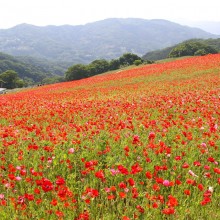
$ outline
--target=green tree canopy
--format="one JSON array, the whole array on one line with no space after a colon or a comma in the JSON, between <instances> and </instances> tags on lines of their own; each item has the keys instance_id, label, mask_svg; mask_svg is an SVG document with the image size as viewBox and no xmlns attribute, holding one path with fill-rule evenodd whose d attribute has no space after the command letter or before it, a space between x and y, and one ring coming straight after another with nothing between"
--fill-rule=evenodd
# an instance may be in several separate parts
<instances>
[{"instance_id":1,"label":"green tree canopy","mask_svg":"<svg viewBox=\"0 0 220 220\"><path fill-rule=\"evenodd\" d=\"M91 76L99 74L105 72L109 70L109 62L103 59L99 59L101 60L95 60L87 66L87 68L89 72L89 76Z\"/></svg>"},{"instance_id":2,"label":"green tree canopy","mask_svg":"<svg viewBox=\"0 0 220 220\"><path fill-rule=\"evenodd\" d=\"M218 53L218 51L212 47L203 43L199 42L192 41L188 41L180 44L178 46L171 50L169 57L173 57L190 56L200 55L213 54Z\"/></svg>"},{"instance_id":3,"label":"green tree canopy","mask_svg":"<svg viewBox=\"0 0 220 220\"><path fill-rule=\"evenodd\" d=\"M130 53L126 53L117 59L114 59L110 61L103 59L94 60L94 61L87 65L81 64L77 64L70 67L69 68L65 74L65 78L67 81L76 80L92 76L109 71L118 69L122 66L126 66L135 64L136 65L143 63L143 61L138 55Z\"/></svg>"},{"instance_id":4,"label":"green tree canopy","mask_svg":"<svg viewBox=\"0 0 220 220\"><path fill-rule=\"evenodd\" d=\"M65 77L67 81L76 80L77 80L88 77L88 70L86 65L82 64L77 64L75 65L74 65L68 68L67 72L65 73Z\"/></svg>"},{"instance_id":5,"label":"green tree canopy","mask_svg":"<svg viewBox=\"0 0 220 220\"><path fill-rule=\"evenodd\" d=\"M120 63L119 59L112 59L109 63L109 70L115 70L120 68Z\"/></svg>"},{"instance_id":6,"label":"green tree canopy","mask_svg":"<svg viewBox=\"0 0 220 220\"><path fill-rule=\"evenodd\" d=\"M18 87L23 87L24 85L23 79L22 81L18 76L18 73L12 70L8 70L0 74L0 79L2 83L1 84L8 89L12 89Z\"/></svg>"},{"instance_id":7,"label":"green tree canopy","mask_svg":"<svg viewBox=\"0 0 220 220\"><path fill-rule=\"evenodd\" d=\"M141 60L135 60L134 63L134 65L138 66L139 65L143 63L143 61Z\"/></svg>"},{"instance_id":8,"label":"green tree canopy","mask_svg":"<svg viewBox=\"0 0 220 220\"><path fill-rule=\"evenodd\" d=\"M119 58L120 64L124 66L133 65L135 60L142 60L138 55L131 53L126 53L124 54Z\"/></svg>"}]
</instances>

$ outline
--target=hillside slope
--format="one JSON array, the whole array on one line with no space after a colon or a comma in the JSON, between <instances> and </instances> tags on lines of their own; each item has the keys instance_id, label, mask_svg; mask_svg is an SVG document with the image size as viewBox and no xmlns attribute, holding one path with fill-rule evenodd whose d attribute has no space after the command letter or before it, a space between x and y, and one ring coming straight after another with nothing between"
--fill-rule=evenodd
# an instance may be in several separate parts
<instances>
[{"instance_id":1,"label":"hillside slope","mask_svg":"<svg viewBox=\"0 0 220 220\"><path fill-rule=\"evenodd\" d=\"M220 169L219 163L220 127L219 101L220 89L220 54L189 58L167 63L148 65L136 68L75 81L28 89L15 93L0 95L0 147L1 151L0 202L1 206L0 219L70 219L79 220L98 219L106 220L157 219L207 219L220 219L219 199Z\"/></svg>"}]
</instances>

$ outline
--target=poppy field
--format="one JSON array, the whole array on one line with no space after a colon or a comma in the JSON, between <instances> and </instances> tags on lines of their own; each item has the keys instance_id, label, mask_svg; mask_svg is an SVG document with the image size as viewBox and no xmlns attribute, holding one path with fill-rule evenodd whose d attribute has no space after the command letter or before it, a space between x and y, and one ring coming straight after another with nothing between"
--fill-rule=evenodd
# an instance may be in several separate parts
<instances>
[{"instance_id":1,"label":"poppy field","mask_svg":"<svg viewBox=\"0 0 220 220\"><path fill-rule=\"evenodd\" d=\"M102 220L165 219L195 220L220 219L220 100L220 54L184 59L165 63L148 65L132 69L97 76L81 80L39 87L25 90L15 93L0 95L0 219L11 219L15 220L32 219Z\"/></svg>"}]
</instances>

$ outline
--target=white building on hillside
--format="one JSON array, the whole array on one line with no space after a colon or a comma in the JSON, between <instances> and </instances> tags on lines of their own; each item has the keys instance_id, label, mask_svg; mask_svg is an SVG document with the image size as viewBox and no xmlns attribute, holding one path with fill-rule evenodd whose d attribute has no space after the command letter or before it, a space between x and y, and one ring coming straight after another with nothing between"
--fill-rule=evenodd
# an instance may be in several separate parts
<instances>
[{"instance_id":1,"label":"white building on hillside","mask_svg":"<svg viewBox=\"0 0 220 220\"><path fill-rule=\"evenodd\" d=\"M0 88L0 94L4 94L6 92L6 88Z\"/></svg>"}]
</instances>

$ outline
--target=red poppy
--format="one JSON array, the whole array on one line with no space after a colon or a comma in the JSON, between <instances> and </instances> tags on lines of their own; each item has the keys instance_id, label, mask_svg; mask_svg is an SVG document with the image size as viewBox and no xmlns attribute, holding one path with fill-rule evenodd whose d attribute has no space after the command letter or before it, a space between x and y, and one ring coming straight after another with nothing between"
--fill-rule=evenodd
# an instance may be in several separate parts
<instances>
[{"instance_id":1,"label":"red poppy","mask_svg":"<svg viewBox=\"0 0 220 220\"><path fill-rule=\"evenodd\" d=\"M175 213L175 209L172 207L168 208L166 208L162 210L162 213L168 215L174 214Z\"/></svg>"}]
</instances>

